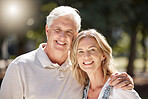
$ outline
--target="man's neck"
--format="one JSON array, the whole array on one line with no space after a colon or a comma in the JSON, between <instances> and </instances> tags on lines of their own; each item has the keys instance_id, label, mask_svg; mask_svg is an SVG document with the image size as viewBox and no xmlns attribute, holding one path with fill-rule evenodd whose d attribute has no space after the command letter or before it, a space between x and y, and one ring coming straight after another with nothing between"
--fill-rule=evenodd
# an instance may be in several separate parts
<instances>
[{"instance_id":1,"label":"man's neck","mask_svg":"<svg viewBox=\"0 0 148 99\"><path fill-rule=\"evenodd\" d=\"M57 53L53 53L55 52L50 50L51 49L48 49L47 45L44 50L48 57L51 61L52 63L56 63L60 65L60 66L67 60L68 56L68 54L67 53L63 54L64 53L61 54Z\"/></svg>"}]
</instances>

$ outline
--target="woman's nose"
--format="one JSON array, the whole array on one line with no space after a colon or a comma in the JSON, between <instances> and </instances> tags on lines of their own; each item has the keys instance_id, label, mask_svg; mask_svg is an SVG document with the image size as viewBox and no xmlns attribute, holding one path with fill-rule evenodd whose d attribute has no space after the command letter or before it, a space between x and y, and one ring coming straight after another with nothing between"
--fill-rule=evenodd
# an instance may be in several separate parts
<instances>
[{"instance_id":1,"label":"woman's nose","mask_svg":"<svg viewBox=\"0 0 148 99\"><path fill-rule=\"evenodd\" d=\"M84 53L84 58L89 58L90 57L90 53L88 51Z\"/></svg>"}]
</instances>

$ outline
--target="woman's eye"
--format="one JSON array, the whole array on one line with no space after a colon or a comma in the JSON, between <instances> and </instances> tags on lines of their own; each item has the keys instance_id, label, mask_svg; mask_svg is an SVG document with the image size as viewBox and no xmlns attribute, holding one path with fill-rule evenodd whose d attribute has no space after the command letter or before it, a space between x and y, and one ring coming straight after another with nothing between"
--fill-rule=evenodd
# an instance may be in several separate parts
<instances>
[{"instance_id":1,"label":"woman's eye","mask_svg":"<svg viewBox=\"0 0 148 99\"><path fill-rule=\"evenodd\" d=\"M95 51L95 49L91 49L90 51Z\"/></svg>"},{"instance_id":2,"label":"woman's eye","mask_svg":"<svg viewBox=\"0 0 148 99\"><path fill-rule=\"evenodd\" d=\"M78 51L79 54L82 54L84 52L82 51Z\"/></svg>"}]
</instances>

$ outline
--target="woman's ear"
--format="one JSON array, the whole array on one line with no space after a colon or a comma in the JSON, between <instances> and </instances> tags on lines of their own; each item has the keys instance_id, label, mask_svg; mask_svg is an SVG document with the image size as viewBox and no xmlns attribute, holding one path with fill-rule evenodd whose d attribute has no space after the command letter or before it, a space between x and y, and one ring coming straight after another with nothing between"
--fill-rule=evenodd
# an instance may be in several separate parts
<instances>
[{"instance_id":1,"label":"woman's ear","mask_svg":"<svg viewBox=\"0 0 148 99\"><path fill-rule=\"evenodd\" d=\"M105 55L102 54L101 58L101 62L102 61L106 59Z\"/></svg>"}]
</instances>

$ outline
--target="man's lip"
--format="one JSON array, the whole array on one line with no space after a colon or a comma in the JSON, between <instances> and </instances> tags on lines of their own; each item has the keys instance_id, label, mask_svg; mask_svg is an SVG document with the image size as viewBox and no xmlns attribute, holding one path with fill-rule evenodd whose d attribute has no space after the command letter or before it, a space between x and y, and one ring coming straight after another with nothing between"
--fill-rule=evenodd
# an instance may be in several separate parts
<instances>
[{"instance_id":1,"label":"man's lip","mask_svg":"<svg viewBox=\"0 0 148 99\"><path fill-rule=\"evenodd\" d=\"M67 44L65 43L58 42L56 39L56 43L63 46Z\"/></svg>"}]
</instances>

